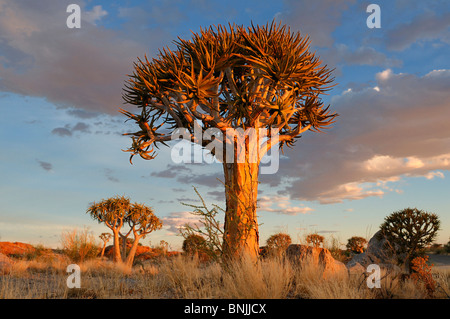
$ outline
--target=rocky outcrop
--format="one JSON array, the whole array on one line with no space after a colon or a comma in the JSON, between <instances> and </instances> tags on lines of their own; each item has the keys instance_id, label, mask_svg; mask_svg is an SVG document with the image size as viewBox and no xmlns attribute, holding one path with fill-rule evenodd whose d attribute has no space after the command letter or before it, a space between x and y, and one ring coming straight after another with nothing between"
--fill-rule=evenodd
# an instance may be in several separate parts
<instances>
[{"instance_id":1,"label":"rocky outcrop","mask_svg":"<svg viewBox=\"0 0 450 319\"><path fill-rule=\"evenodd\" d=\"M347 276L348 274L347 269L343 263L334 259L328 249L317 247L312 247L304 245L292 244L288 246L286 251L286 255L293 264L300 265L307 263L311 263L315 266L319 267L323 270L323 274L324 278L327 278L335 276Z\"/></svg>"},{"instance_id":2,"label":"rocky outcrop","mask_svg":"<svg viewBox=\"0 0 450 319\"><path fill-rule=\"evenodd\" d=\"M35 252L36 249L31 245L29 244L17 242L0 242L0 253L1 253L7 256L21 256Z\"/></svg>"}]
</instances>

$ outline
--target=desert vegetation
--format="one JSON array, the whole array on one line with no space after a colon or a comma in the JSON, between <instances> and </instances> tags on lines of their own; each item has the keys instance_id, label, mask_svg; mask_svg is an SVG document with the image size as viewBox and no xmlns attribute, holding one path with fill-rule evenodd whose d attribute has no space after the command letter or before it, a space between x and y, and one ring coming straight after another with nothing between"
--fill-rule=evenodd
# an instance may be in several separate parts
<instances>
[{"instance_id":1,"label":"desert vegetation","mask_svg":"<svg viewBox=\"0 0 450 319\"><path fill-rule=\"evenodd\" d=\"M407 255L414 255L407 268L382 267L380 288L368 288L367 281L368 273L343 266L344 272L339 269L340 262L331 257L330 249L318 247L317 242L312 241L307 245L293 244L289 235L284 233L274 234L267 239L267 253L260 256L256 262L252 256L245 255L226 262L216 253L216 258L204 252L209 249L206 243L208 239L197 234L190 234L184 239L182 252L168 251L169 244L163 241L157 246L136 249L136 258L131 266L115 260L115 252L112 246L105 247L102 241L109 236L102 234L99 241L88 229L68 231L61 234L61 249L52 249L20 243L0 243L0 298L78 298L82 299L107 298L198 298L289 299L342 298L346 299L409 298L450 298L450 268L437 269L429 262L427 253L433 246L419 248ZM341 250L342 255L360 256L373 250L375 236L369 241L363 253L360 248L364 241L355 237L349 238L348 243L358 243ZM73 262L80 266L82 283L80 288L67 288L67 266ZM303 255L292 254L293 248L310 252ZM395 258L391 258L392 265L402 266ZM390 249L396 245L384 245L389 253L394 253ZM383 223L376 235L384 232ZM327 247L334 250L335 241L330 241L333 245ZM400 247L396 254L405 254ZM415 221L420 224L424 220L419 218ZM130 240L129 249L134 244Z\"/></svg>"},{"instance_id":2,"label":"desert vegetation","mask_svg":"<svg viewBox=\"0 0 450 319\"><path fill-rule=\"evenodd\" d=\"M306 260L295 266L286 259L273 256L254 262L249 258L237 260L225 267L216 261L204 262L195 256L179 255L169 258L160 258L137 263L131 269L121 264L102 258L89 259L79 263L81 270L81 288L68 288L66 284L67 277L66 266L72 262L68 256L62 255L55 256L45 255L38 258L21 257L15 259L10 271L0 277L0 298L181 298L277 298L314 298L345 298L448 298L450 293L450 271L435 271L429 265L425 276L421 271L418 275L407 278L394 274L389 274L382 277L380 289L368 289L363 275L354 275L347 277L338 276L323 278L321 269ZM416 267L425 267L422 263Z\"/></svg>"}]
</instances>

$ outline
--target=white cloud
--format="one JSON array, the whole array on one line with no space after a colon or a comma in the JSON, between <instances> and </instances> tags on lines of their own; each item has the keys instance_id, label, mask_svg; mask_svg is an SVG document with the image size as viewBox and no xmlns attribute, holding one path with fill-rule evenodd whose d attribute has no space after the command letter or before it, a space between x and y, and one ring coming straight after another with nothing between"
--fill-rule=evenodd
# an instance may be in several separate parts
<instances>
[{"instance_id":1,"label":"white cloud","mask_svg":"<svg viewBox=\"0 0 450 319\"><path fill-rule=\"evenodd\" d=\"M179 234L180 228L184 227L187 224L194 226L196 225L201 226L200 219L188 211L184 211L180 212L172 212L166 217L162 217L163 224L163 228L167 230L169 235L174 235Z\"/></svg>"},{"instance_id":2,"label":"white cloud","mask_svg":"<svg viewBox=\"0 0 450 319\"><path fill-rule=\"evenodd\" d=\"M376 74L376 80L379 81L385 81L389 79L392 75L393 73L391 69L387 69L383 71Z\"/></svg>"},{"instance_id":3,"label":"white cloud","mask_svg":"<svg viewBox=\"0 0 450 319\"><path fill-rule=\"evenodd\" d=\"M439 171L433 171L435 172L430 172L423 176L425 177L425 178L430 180L435 178L436 177L442 178L443 179L445 177L443 173Z\"/></svg>"},{"instance_id":4,"label":"white cloud","mask_svg":"<svg viewBox=\"0 0 450 319\"><path fill-rule=\"evenodd\" d=\"M275 212L281 214L292 215L303 214L307 214L314 210L310 207L300 206L292 206L288 196L271 195L273 196L260 196L258 199L258 210L263 211L271 212Z\"/></svg>"}]
</instances>

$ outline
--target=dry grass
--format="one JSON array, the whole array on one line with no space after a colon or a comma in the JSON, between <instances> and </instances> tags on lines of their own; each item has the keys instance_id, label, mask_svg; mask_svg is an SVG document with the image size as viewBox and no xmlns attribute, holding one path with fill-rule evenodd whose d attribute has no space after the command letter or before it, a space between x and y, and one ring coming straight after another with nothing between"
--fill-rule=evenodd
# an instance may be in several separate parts
<instances>
[{"instance_id":1,"label":"dry grass","mask_svg":"<svg viewBox=\"0 0 450 319\"><path fill-rule=\"evenodd\" d=\"M9 274L0 277L0 298L30 299L45 298L79 298L83 299L96 298L143 298L147 299L162 298L186 298L249 299L268 298L284 299L289 298L326 299L421 298L429 298L425 286L410 279L403 279L399 276L389 275L383 277L380 289L368 289L363 276L337 277L323 278L321 270L307 262L294 266L281 258L267 258L255 264L247 257L224 266L216 262L205 263L191 257L178 256L137 264L131 269L116 264L108 260L96 258L79 263L81 271L81 288L68 289L66 283L68 275L65 268L72 262L67 258L40 258L32 260L16 260ZM433 271L433 277L436 281L436 290L431 298L448 298L450 294L450 270Z\"/></svg>"}]
</instances>

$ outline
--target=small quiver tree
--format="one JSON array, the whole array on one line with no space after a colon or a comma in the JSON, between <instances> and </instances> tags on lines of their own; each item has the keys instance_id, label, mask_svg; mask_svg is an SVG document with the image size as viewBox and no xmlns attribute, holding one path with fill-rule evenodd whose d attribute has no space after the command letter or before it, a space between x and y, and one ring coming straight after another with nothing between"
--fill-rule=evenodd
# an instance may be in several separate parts
<instances>
[{"instance_id":1,"label":"small quiver tree","mask_svg":"<svg viewBox=\"0 0 450 319\"><path fill-rule=\"evenodd\" d=\"M159 218L154 215L152 208L146 206L142 204L134 203L131 207L128 215L127 216L126 221L132 232L134 237L134 240L125 262L128 267L132 266L138 245L141 238L145 238L149 234L154 231L162 228L162 222Z\"/></svg>"},{"instance_id":2,"label":"small quiver tree","mask_svg":"<svg viewBox=\"0 0 450 319\"><path fill-rule=\"evenodd\" d=\"M365 238L357 236L352 236L354 237L349 238L347 243L346 246L347 250L354 254L358 254L363 253L367 244L367 240Z\"/></svg>"},{"instance_id":3,"label":"small quiver tree","mask_svg":"<svg viewBox=\"0 0 450 319\"><path fill-rule=\"evenodd\" d=\"M440 221L437 215L413 208L407 208L393 213L385 218L384 222L380 227L381 233L384 237L389 245L392 252L398 263L403 265L407 271L411 272L411 260L423 254L423 249L434 241L440 226Z\"/></svg>"},{"instance_id":4,"label":"small quiver tree","mask_svg":"<svg viewBox=\"0 0 450 319\"><path fill-rule=\"evenodd\" d=\"M268 238L266 243L267 245L268 253L271 255L279 256L283 256L285 254L286 250L288 247L292 242L290 235L283 233L278 233L273 235L272 235Z\"/></svg>"},{"instance_id":5,"label":"small quiver tree","mask_svg":"<svg viewBox=\"0 0 450 319\"><path fill-rule=\"evenodd\" d=\"M100 223L103 223L112 230L114 241L114 261L118 263L122 263L124 259L126 265L131 267L133 263L135 254L140 240L150 233L162 227L162 221L154 215L152 209L142 204L134 203L132 204L128 198L121 196L117 196L93 204L88 208L87 213ZM135 236L127 256L125 249L122 257L120 249L120 238L126 244L131 233ZM125 235L120 232L125 229Z\"/></svg>"},{"instance_id":6,"label":"small quiver tree","mask_svg":"<svg viewBox=\"0 0 450 319\"><path fill-rule=\"evenodd\" d=\"M323 245L324 239L324 237L315 233L314 234L310 234L306 236L306 242L316 248L320 247L320 245Z\"/></svg>"},{"instance_id":7,"label":"small quiver tree","mask_svg":"<svg viewBox=\"0 0 450 319\"><path fill-rule=\"evenodd\" d=\"M106 247L107 242L111 239L112 235L111 233L102 233L99 237L103 242L103 246L102 248L100 257L102 258L104 255L104 254Z\"/></svg>"},{"instance_id":8,"label":"small quiver tree","mask_svg":"<svg viewBox=\"0 0 450 319\"><path fill-rule=\"evenodd\" d=\"M95 220L99 223L104 223L113 233L113 260L118 263L122 263L122 257L120 251L119 235L128 215L130 204L130 199L123 196L116 196L99 202L95 202L87 208L87 213Z\"/></svg>"}]
</instances>

